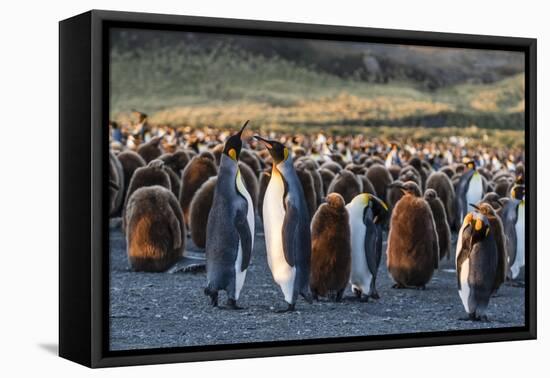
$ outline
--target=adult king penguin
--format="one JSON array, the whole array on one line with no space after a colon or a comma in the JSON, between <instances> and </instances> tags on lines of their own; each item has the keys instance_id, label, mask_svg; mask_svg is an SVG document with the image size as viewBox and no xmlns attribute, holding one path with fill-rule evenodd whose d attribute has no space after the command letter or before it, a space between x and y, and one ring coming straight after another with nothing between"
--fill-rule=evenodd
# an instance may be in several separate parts
<instances>
[{"instance_id":1,"label":"adult king penguin","mask_svg":"<svg viewBox=\"0 0 550 378\"><path fill-rule=\"evenodd\" d=\"M456 229L459 229L461 220L463 220L468 213L474 210L470 204L476 204L481 201L484 195L484 185L482 176L476 169L476 165L475 161L469 161L466 165L466 170L462 175L459 180L456 187L456 206L455 221L459 223L456 225Z\"/></svg>"},{"instance_id":2,"label":"adult king penguin","mask_svg":"<svg viewBox=\"0 0 550 378\"><path fill-rule=\"evenodd\" d=\"M293 159L289 152L288 148L279 142L265 139L259 136L255 136L268 150L273 160L271 178L265 193L263 205L263 219L268 263L274 279L281 289L289 307L282 312L293 311L298 295L302 295L307 302L311 303L312 299L309 286L311 247L311 236L308 209L302 186L293 165Z\"/></svg>"},{"instance_id":3,"label":"adult king penguin","mask_svg":"<svg viewBox=\"0 0 550 378\"><path fill-rule=\"evenodd\" d=\"M507 244L506 242L508 264L509 264L508 278L514 281L518 279L525 264L525 199L524 201L525 188L522 183L516 183L511 190L511 200L506 203L502 212L502 220L504 228L504 232L507 238ZM521 283L517 282L515 283L521 286Z\"/></svg>"},{"instance_id":4,"label":"adult king penguin","mask_svg":"<svg viewBox=\"0 0 550 378\"><path fill-rule=\"evenodd\" d=\"M352 290L360 299L363 294L366 302L370 296L372 299L379 299L375 282L381 259L382 249L382 224L388 209L387 205L382 201L373 195L367 193L363 193L356 196L346 207L349 215L352 256L350 283L352 286Z\"/></svg>"},{"instance_id":5,"label":"adult king penguin","mask_svg":"<svg viewBox=\"0 0 550 378\"><path fill-rule=\"evenodd\" d=\"M253 247L255 224L254 209L251 197L244 184L238 165L238 160L242 145L241 138L248 121L247 121L238 133L228 138L221 157L216 187L211 209L208 217L205 249L207 264L207 286L204 293L210 297L212 306L218 306L218 290L226 290L228 298L227 304L229 308L238 309L237 303L245 278Z\"/></svg>"},{"instance_id":6,"label":"adult king penguin","mask_svg":"<svg viewBox=\"0 0 550 378\"><path fill-rule=\"evenodd\" d=\"M506 255L502 223L492 207L488 204L483 203L478 206L472 204L473 212L468 213L459 232L456 253L456 266L458 291L469 320L486 320L487 318L485 314L491 295L495 293L504 280L506 269Z\"/></svg>"}]
</instances>

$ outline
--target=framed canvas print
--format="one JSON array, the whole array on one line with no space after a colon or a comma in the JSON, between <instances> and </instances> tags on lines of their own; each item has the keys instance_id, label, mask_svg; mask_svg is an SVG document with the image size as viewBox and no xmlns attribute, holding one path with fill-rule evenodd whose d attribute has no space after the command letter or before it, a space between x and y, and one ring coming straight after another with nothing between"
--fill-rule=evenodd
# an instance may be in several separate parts
<instances>
[{"instance_id":1,"label":"framed canvas print","mask_svg":"<svg viewBox=\"0 0 550 378\"><path fill-rule=\"evenodd\" d=\"M103 11L92 11L60 22L60 356L91 367L144 364L530 339L536 338L536 39L454 34Z\"/></svg>"}]
</instances>

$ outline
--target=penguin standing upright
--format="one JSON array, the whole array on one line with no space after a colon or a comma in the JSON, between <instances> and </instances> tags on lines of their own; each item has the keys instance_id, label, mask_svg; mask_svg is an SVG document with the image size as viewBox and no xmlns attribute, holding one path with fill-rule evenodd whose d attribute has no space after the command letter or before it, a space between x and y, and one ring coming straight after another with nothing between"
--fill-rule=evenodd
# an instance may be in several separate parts
<instances>
[{"instance_id":1,"label":"penguin standing upright","mask_svg":"<svg viewBox=\"0 0 550 378\"><path fill-rule=\"evenodd\" d=\"M218 306L218 290L226 290L228 298L227 304L230 308L239 309L237 302L243 286L253 247L255 227L254 209L251 197L246 188L238 167L238 159L242 144L241 139L242 133L248 122L248 120L238 133L227 138L221 158L214 197L208 218L205 249L207 264L207 286L204 293L210 297L212 306Z\"/></svg>"},{"instance_id":2,"label":"penguin standing upright","mask_svg":"<svg viewBox=\"0 0 550 378\"><path fill-rule=\"evenodd\" d=\"M346 206L349 216L352 256L350 282L353 291L359 299L364 293L366 301L370 297L374 299L379 299L375 282L381 258L382 250L382 221L388 211L387 205L382 201L373 195L367 193L363 193L358 195Z\"/></svg>"},{"instance_id":3,"label":"penguin standing upright","mask_svg":"<svg viewBox=\"0 0 550 378\"><path fill-rule=\"evenodd\" d=\"M474 210L470 204L475 204L481 201L484 195L484 185L482 176L476 169L476 165L474 161L469 161L466 165L466 170L460 177L456 187L456 204L455 211L456 209L455 217L456 229L460 229L460 221L465 218L466 214Z\"/></svg>"},{"instance_id":4,"label":"penguin standing upright","mask_svg":"<svg viewBox=\"0 0 550 378\"><path fill-rule=\"evenodd\" d=\"M477 206L472 204L473 212L468 213L459 232L456 250L456 266L458 291L469 320L486 320L485 312L492 294L496 292L504 280L506 269L506 263L504 235L501 222L494 210L489 204L484 203Z\"/></svg>"},{"instance_id":5,"label":"penguin standing upright","mask_svg":"<svg viewBox=\"0 0 550 378\"><path fill-rule=\"evenodd\" d=\"M445 208L437 193L434 189L428 188L424 194L424 198L428 203L431 209L433 215L438 237L439 255L440 260L446 256L450 260L451 240L451 233L449 224L447 220Z\"/></svg>"},{"instance_id":6,"label":"penguin standing upright","mask_svg":"<svg viewBox=\"0 0 550 378\"><path fill-rule=\"evenodd\" d=\"M285 311L294 311L298 295L302 295L308 302L312 301L309 285L311 246L311 236L307 204L301 184L293 165L293 159L290 155L288 148L279 142L265 139L259 136L255 136L268 150L273 160L271 178L265 193L263 205L263 219L268 263L274 279L281 289L288 307Z\"/></svg>"},{"instance_id":7,"label":"penguin standing upright","mask_svg":"<svg viewBox=\"0 0 550 378\"><path fill-rule=\"evenodd\" d=\"M502 211L502 220L505 234L507 238L506 248L507 250L507 257L509 269L507 273L509 279L516 280L521 277L521 272L525 264L525 198L524 200L525 187L521 184L515 184L511 190L511 200L507 202Z\"/></svg>"}]
</instances>

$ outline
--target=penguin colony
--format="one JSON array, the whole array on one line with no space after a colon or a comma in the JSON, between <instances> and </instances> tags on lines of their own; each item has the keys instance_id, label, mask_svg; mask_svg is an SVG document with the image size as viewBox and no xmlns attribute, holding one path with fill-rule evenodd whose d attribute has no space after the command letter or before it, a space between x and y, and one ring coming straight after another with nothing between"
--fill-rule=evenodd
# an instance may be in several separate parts
<instances>
[{"instance_id":1,"label":"penguin colony","mask_svg":"<svg viewBox=\"0 0 550 378\"><path fill-rule=\"evenodd\" d=\"M188 236L206 255L206 279L204 292L212 306L219 306L220 292L226 297L225 308L240 309L238 303L258 238L264 238L269 269L280 296L272 301L287 304L277 312L293 312L301 297L308 304L314 300L343 300L346 288L351 289L353 299L364 301L380 299L375 279L386 270L394 282L394 288L424 289L432 284L431 279L441 260L455 256L457 295L469 320L485 320L491 297L504 282L522 287L527 253L525 246L525 220L526 194L524 156L492 156L486 152L458 159L447 150L429 156L410 146L392 142L370 145L362 138L363 147L335 138L295 138L256 135L247 127L248 121L237 131L216 131L216 136L164 134L162 128L153 129L145 137L128 135L126 145L116 142L109 154L109 212L111 217L122 216L122 227L126 238L128 262L133 271L165 272L182 258ZM451 230L457 233L456 249L451 251ZM263 225L264 235L256 234L259 221ZM385 252L386 268L379 267Z\"/></svg>"}]
</instances>

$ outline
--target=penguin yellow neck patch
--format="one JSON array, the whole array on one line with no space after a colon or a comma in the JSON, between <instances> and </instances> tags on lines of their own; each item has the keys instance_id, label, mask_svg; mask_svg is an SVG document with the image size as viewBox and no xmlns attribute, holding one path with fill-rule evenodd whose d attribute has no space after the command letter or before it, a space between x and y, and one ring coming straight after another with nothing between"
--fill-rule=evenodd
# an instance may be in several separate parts
<instances>
[{"instance_id":1,"label":"penguin yellow neck patch","mask_svg":"<svg viewBox=\"0 0 550 378\"><path fill-rule=\"evenodd\" d=\"M231 148L228 152L228 155L231 159L236 161L237 159L237 154L235 149Z\"/></svg>"}]
</instances>

